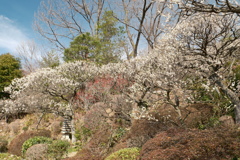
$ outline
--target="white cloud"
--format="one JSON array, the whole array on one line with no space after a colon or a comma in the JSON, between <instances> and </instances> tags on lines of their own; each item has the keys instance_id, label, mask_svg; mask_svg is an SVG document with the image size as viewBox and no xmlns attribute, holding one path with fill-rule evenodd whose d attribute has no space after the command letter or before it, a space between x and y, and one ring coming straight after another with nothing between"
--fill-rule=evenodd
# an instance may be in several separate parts
<instances>
[{"instance_id":1,"label":"white cloud","mask_svg":"<svg viewBox=\"0 0 240 160\"><path fill-rule=\"evenodd\" d=\"M27 41L28 39L28 38L21 29L17 27L15 22L10 19L2 15L0 15L0 51L2 54L2 50L7 52L14 53L16 52L16 48L24 41Z\"/></svg>"}]
</instances>

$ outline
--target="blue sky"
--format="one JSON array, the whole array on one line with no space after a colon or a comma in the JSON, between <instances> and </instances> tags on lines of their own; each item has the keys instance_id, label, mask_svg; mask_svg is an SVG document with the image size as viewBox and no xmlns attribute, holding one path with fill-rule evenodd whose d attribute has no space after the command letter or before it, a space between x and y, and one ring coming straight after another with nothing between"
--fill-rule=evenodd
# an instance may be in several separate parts
<instances>
[{"instance_id":1,"label":"blue sky","mask_svg":"<svg viewBox=\"0 0 240 160\"><path fill-rule=\"evenodd\" d=\"M0 54L6 53L8 52L14 54L16 51L16 47L20 45L22 43L29 40L33 40L35 39L37 34L33 31L32 26L32 25L34 18L34 13L37 12L38 8L40 4L41 0L0 0Z\"/></svg>"}]
</instances>

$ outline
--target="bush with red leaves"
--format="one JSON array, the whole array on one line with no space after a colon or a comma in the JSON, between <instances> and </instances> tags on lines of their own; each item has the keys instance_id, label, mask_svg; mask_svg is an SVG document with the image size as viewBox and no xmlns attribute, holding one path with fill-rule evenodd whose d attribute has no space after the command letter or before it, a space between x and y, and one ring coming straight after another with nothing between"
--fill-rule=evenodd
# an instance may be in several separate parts
<instances>
[{"instance_id":1,"label":"bush with red leaves","mask_svg":"<svg viewBox=\"0 0 240 160\"><path fill-rule=\"evenodd\" d=\"M125 88L130 85L129 82L120 76L114 78L106 76L104 77L97 77L91 82L86 83L85 88L81 89L77 94L76 100L77 99L84 104L88 103L92 104L98 102L103 102L106 97L105 96L110 93L111 94L117 94L123 90Z\"/></svg>"},{"instance_id":2,"label":"bush with red leaves","mask_svg":"<svg viewBox=\"0 0 240 160\"><path fill-rule=\"evenodd\" d=\"M180 129L173 129L159 133L157 136L144 144L140 153L140 158L138 159L145 160L175 160L190 159L195 160L193 159L199 160L222 159L231 159L235 158L240 157L240 149L239 151L240 145L240 132L232 129L222 128L217 128L209 130L202 130L192 129L188 130Z\"/></svg>"},{"instance_id":3,"label":"bush with red leaves","mask_svg":"<svg viewBox=\"0 0 240 160\"><path fill-rule=\"evenodd\" d=\"M142 120L137 120L133 121L132 126L129 132L126 136L125 138L127 143L127 145L129 148L134 147L142 147L143 144L148 140L154 137L158 132L162 131L167 130L167 128L163 123L154 121L150 121L145 119L140 119Z\"/></svg>"},{"instance_id":4,"label":"bush with red leaves","mask_svg":"<svg viewBox=\"0 0 240 160\"><path fill-rule=\"evenodd\" d=\"M51 132L48 130L40 130L36 131L28 131L21 134L14 138L10 143L8 147L8 152L15 155L20 156L22 156L22 146L24 142L30 138L37 136L50 137L51 137Z\"/></svg>"}]
</instances>

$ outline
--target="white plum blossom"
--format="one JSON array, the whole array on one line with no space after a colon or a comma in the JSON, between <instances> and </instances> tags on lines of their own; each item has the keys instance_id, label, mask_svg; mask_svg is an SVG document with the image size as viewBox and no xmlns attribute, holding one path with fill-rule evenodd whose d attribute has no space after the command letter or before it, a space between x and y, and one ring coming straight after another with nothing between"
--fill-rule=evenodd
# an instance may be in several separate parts
<instances>
[{"instance_id":1,"label":"white plum blossom","mask_svg":"<svg viewBox=\"0 0 240 160\"><path fill-rule=\"evenodd\" d=\"M11 85L5 88L5 91L11 93L11 100L4 101L4 108L12 108L13 104L17 104L15 108L20 108L26 111L38 111L42 110L52 112L60 112L64 113L64 106L69 103L76 93L76 92L85 82L90 80L93 77L97 75L98 69L94 64L90 64L85 62L78 61L71 63L67 63L53 69L51 68L46 68L39 70L24 77L13 80Z\"/></svg>"},{"instance_id":2,"label":"white plum blossom","mask_svg":"<svg viewBox=\"0 0 240 160\"><path fill-rule=\"evenodd\" d=\"M232 68L225 64L238 58L238 50L240 42L238 33L239 27L239 19L236 15L222 14L197 13L189 17L183 17L175 27L166 29L168 32L161 38L153 51L147 55L118 63L111 63L106 65L98 66L93 63L78 61L69 63L65 63L55 68L45 68L19 79L15 79L10 86L5 89L11 94L11 100L5 100L0 102L1 112L10 112L10 110L40 110L63 113L76 95L77 91L99 76L111 77L115 82L120 77L129 82L129 86L122 89L121 93L127 96L132 103L137 104L133 109L132 116L136 118L144 118L155 119L151 116L150 112L159 102L171 104L181 116L179 110L180 104L187 100L191 99L191 92L187 90L186 86L194 82L193 77L197 77L204 82L206 88L213 84L219 87L226 92L234 104L236 104L238 110L238 100L240 106L240 101L236 96L237 91L229 90L227 86L223 83L230 75ZM235 84L237 90L239 85ZM240 113L237 109L237 115Z\"/></svg>"}]
</instances>

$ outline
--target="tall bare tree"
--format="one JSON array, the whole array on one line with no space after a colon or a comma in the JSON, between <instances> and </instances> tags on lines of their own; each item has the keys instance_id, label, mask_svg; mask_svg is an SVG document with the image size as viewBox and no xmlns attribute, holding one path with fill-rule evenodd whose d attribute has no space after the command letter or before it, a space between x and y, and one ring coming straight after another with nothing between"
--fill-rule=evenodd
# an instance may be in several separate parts
<instances>
[{"instance_id":1,"label":"tall bare tree","mask_svg":"<svg viewBox=\"0 0 240 160\"><path fill-rule=\"evenodd\" d=\"M176 16L178 15L177 12L178 9L177 6L172 5L170 1L166 1L146 0L138 1L134 0L119 0L117 5L119 9L119 17L116 17L119 21L125 25L127 35L132 48L132 56L135 57L138 55L138 49L140 48L139 44L141 40L142 35L144 41L148 44L148 50L152 50L155 44L158 39L167 29L170 24L174 24L177 20Z\"/></svg>"},{"instance_id":2,"label":"tall bare tree","mask_svg":"<svg viewBox=\"0 0 240 160\"><path fill-rule=\"evenodd\" d=\"M89 32L96 35L96 27L100 19L102 13L105 0L95 0L91 1L83 0L42 0L39 10L35 15L34 27L37 32L61 49L65 49L68 44L66 44L66 40L68 40L67 43L72 40L77 36L82 33Z\"/></svg>"},{"instance_id":3,"label":"tall bare tree","mask_svg":"<svg viewBox=\"0 0 240 160\"><path fill-rule=\"evenodd\" d=\"M104 10L108 9L113 10L116 14L115 18L124 25L126 36L126 42L130 42L127 46L126 43L122 44L127 58L137 57L139 48L146 48L153 49L155 43L160 36L164 33L165 29L176 21L175 15L177 8L169 1L144 0L140 1L132 0L119 0L115 1L99 0L88 1L86 0L43 0L36 16L34 25L37 32L61 49L64 49L68 46L69 40L71 41L77 36L83 33L89 32L93 35L98 35L97 25L98 25ZM141 41L148 45L140 46Z\"/></svg>"},{"instance_id":4,"label":"tall bare tree","mask_svg":"<svg viewBox=\"0 0 240 160\"><path fill-rule=\"evenodd\" d=\"M23 42L17 47L17 55L19 58L21 62L22 69L23 69L25 74L28 74L36 71L41 68L45 68L49 67L52 68L58 66L60 63L60 56L59 52L52 50L49 51L49 49L43 46L41 46L32 40L33 41L29 41Z\"/></svg>"},{"instance_id":5,"label":"tall bare tree","mask_svg":"<svg viewBox=\"0 0 240 160\"><path fill-rule=\"evenodd\" d=\"M41 53L39 48L35 42L33 41L27 41L22 43L17 47L16 51L17 49L18 56L22 62L22 67L25 72L28 73L34 72L35 70L39 68L39 61L41 57Z\"/></svg>"}]
</instances>

